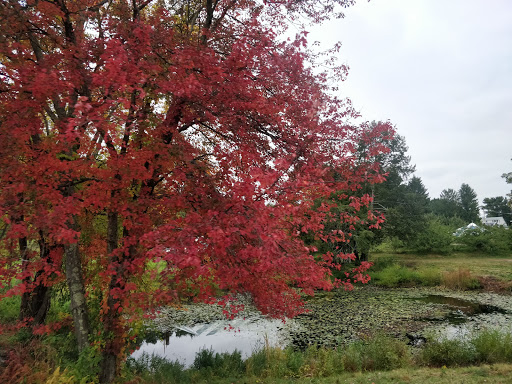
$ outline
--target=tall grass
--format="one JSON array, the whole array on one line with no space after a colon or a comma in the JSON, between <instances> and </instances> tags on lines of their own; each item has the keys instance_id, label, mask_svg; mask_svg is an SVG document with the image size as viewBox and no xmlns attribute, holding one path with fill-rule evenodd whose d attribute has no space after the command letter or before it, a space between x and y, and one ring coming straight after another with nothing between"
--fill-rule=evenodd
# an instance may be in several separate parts
<instances>
[{"instance_id":1,"label":"tall grass","mask_svg":"<svg viewBox=\"0 0 512 384\"><path fill-rule=\"evenodd\" d=\"M462 290L466 290L479 289L481 286L479 280L475 277L472 276L470 270L465 268L458 268L458 270L444 272L442 275L442 285L450 289Z\"/></svg>"},{"instance_id":2,"label":"tall grass","mask_svg":"<svg viewBox=\"0 0 512 384\"><path fill-rule=\"evenodd\" d=\"M269 379L316 378L333 376L348 372L387 370L408 366L412 363L407 346L404 342L385 336L380 335L374 338L333 349L311 346L304 351L298 351L291 348L284 349L272 347L267 344L263 349L254 352L247 360L243 361L239 352L218 354L210 350L203 350L198 353L191 368L186 369L179 362L170 362L160 357L144 355L137 360L128 359L125 368L125 377L135 381L137 377L147 383L162 383L167 384L197 382L214 382L218 379L250 377Z\"/></svg>"},{"instance_id":3,"label":"tall grass","mask_svg":"<svg viewBox=\"0 0 512 384\"><path fill-rule=\"evenodd\" d=\"M512 362L512 334L508 333L502 333L496 330L489 330L477 334L471 341L471 343L475 349L476 355L476 361L479 363L486 363L490 364Z\"/></svg>"},{"instance_id":4,"label":"tall grass","mask_svg":"<svg viewBox=\"0 0 512 384\"><path fill-rule=\"evenodd\" d=\"M464 339L449 339L445 338L430 340L421 351L420 358L420 364L430 366L442 367L465 366L479 364L512 363L512 334L500 332L496 330L484 330Z\"/></svg>"},{"instance_id":5,"label":"tall grass","mask_svg":"<svg viewBox=\"0 0 512 384\"><path fill-rule=\"evenodd\" d=\"M191 374L185 369L184 365L176 361L170 361L162 357L153 355L143 354L140 358L136 359L130 358L127 360L121 376L130 381L138 382L142 379L144 383L180 384L181 383L186 384L191 382Z\"/></svg>"},{"instance_id":6,"label":"tall grass","mask_svg":"<svg viewBox=\"0 0 512 384\"><path fill-rule=\"evenodd\" d=\"M429 339L425 346L412 355L411 350L403 341L383 335L377 335L371 338L354 342L334 349L310 347L303 352L289 348L283 349L271 347L267 345L244 361L239 352L219 354L207 349L199 351L190 369L177 361L172 362L158 356L150 356L145 354L137 360L129 358L122 369L117 383L175 384L229 382L256 382L260 379L265 382L310 378L335 377L344 373L393 370L402 368L435 367L452 367L485 364L512 363L512 335L494 330L480 332L464 339ZM98 379L92 364L97 356L91 351L73 364L67 364L58 356L59 350L36 339L25 347L13 350L7 361L4 372L0 372L0 383L9 378L25 378L25 383L66 383L70 382L85 383L95 383Z\"/></svg>"},{"instance_id":7,"label":"tall grass","mask_svg":"<svg viewBox=\"0 0 512 384\"><path fill-rule=\"evenodd\" d=\"M410 365L411 360L409 351L405 343L395 339L381 335L379 335L372 339L367 341L360 341L350 344L343 354L343 364L346 371L356 372L361 371L383 371L395 369Z\"/></svg>"}]
</instances>

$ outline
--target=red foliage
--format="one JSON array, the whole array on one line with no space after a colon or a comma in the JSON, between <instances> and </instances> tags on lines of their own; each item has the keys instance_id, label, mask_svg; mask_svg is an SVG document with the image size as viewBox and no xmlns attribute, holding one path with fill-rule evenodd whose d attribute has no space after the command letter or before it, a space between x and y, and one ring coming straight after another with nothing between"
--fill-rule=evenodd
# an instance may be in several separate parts
<instances>
[{"instance_id":1,"label":"red foliage","mask_svg":"<svg viewBox=\"0 0 512 384\"><path fill-rule=\"evenodd\" d=\"M0 216L7 226L0 261L1 285L43 271L41 284L52 285L60 280L63 247L79 242L88 297L104 297L101 315L107 317L127 310L129 314L190 298L209 302L221 292L250 292L256 305L265 313L281 317L294 315L302 310L299 293L332 288L329 257L316 260L301 238L302 232L320 232L330 209L327 203L313 210L313 202L341 189L351 195L351 210L338 218L350 224L361 223L356 211L370 203L369 196L356 197L361 184L382 181L377 165L360 159L354 151L361 139L368 144L370 157L385 149L373 138L392 133L388 124L373 130L348 124L356 115L349 102L330 96L327 78L310 69L304 34L294 41L282 42L277 38L277 16L306 10L298 2L270 2L262 8L250 2L218 1L213 13L201 8L195 18L178 9L164 9L159 5L131 8L132 2L114 2L107 7L90 0L35 2L6 1L1 5L0 80ZM29 246L20 265L19 238L33 243L43 234L56 257L42 258ZM366 281L363 264L351 280ZM369 215L365 224L377 226L381 218ZM115 231L116 239L108 243L107 226ZM335 235L350 242L350 232ZM147 286L148 279L159 284L158 288ZM107 216L119 224L107 224ZM18 289L31 289L24 283Z\"/></svg>"},{"instance_id":2,"label":"red foliage","mask_svg":"<svg viewBox=\"0 0 512 384\"><path fill-rule=\"evenodd\" d=\"M1 345L3 352L7 351L0 370L0 384L24 383L29 384L38 384L47 382L49 377L55 369L56 352L54 349L43 344L37 340L32 340L31 342L23 344L11 345Z\"/></svg>"}]
</instances>

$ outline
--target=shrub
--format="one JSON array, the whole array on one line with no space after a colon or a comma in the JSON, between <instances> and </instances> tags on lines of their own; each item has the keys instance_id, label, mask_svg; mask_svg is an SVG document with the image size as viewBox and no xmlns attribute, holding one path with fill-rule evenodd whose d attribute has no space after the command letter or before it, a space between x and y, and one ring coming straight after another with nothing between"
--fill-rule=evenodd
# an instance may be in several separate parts
<instances>
[{"instance_id":1,"label":"shrub","mask_svg":"<svg viewBox=\"0 0 512 384\"><path fill-rule=\"evenodd\" d=\"M381 271L374 272L371 276L376 285L392 288L415 285L417 281L417 277L414 272L410 269L397 264L395 264L385 268Z\"/></svg>"},{"instance_id":2,"label":"shrub","mask_svg":"<svg viewBox=\"0 0 512 384\"><path fill-rule=\"evenodd\" d=\"M443 224L439 218L435 216L429 216L426 230L418 233L414 240L409 245L412 251L419 253L426 253L447 254L452 252L451 244L453 239L452 233L453 233L451 226Z\"/></svg>"},{"instance_id":3,"label":"shrub","mask_svg":"<svg viewBox=\"0 0 512 384\"><path fill-rule=\"evenodd\" d=\"M57 360L57 351L50 346L44 344L39 340L34 338L26 342L14 344L7 354L4 365L0 368L0 383L15 383L34 384L45 383L55 370L56 368L55 364Z\"/></svg>"},{"instance_id":4,"label":"shrub","mask_svg":"<svg viewBox=\"0 0 512 384\"><path fill-rule=\"evenodd\" d=\"M378 258L374 261L374 265L372 266L371 271L381 271L386 268L394 265L399 264L394 256L383 256Z\"/></svg>"},{"instance_id":5,"label":"shrub","mask_svg":"<svg viewBox=\"0 0 512 384\"><path fill-rule=\"evenodd\" d=\"M484 330L479 332L467 339L436 339L428 341L421 353L421 359L423 364L430 366L464 366L476 364L512 363L512 334L508 333L503 333L497 330Z\"/></svg>"},{"instance_id":6,"label":"shrub","mask_svg":"<svg viewBox=\"0 0 512 384\"><path fill-rule=\"evenodd\" d=\"M101 353L98 348L88 347L80 353L77 361L70 364L69 363L67 368L74 377L80 378L88 382L94 380L100 372Z\"/></svg>"},{"instance_id":7,"label":"shrub","mask_svg":"<svg viewBox=\"0 0 512 384\"><path fill-rule=\"evenodd\" d=\"M60 370L60 367L57 367L57 368L51 376L47 379L46 384L72 384L76 383L76 379L65 370L63 371Z\"/></svg>"},{"instance_id":8,"label":"shrub","mask_svg":"<svg viewBox=\"0 0 512 384\"><path fill-rule=\"evenodd\" d=\"M402 241L396 237L387 237L382 240L380 244L375 245L370 249L374 252L379 253L392 253L397 254L404 253L405 250L403 241Z\"/></svg>"},{"instance_id":9,"label":"shrub","mask_svg":"<svg viewBox=\"0 0 512 384\"><path fill-rule=\"evenodd\" d=\"M372 280L374 281L376 285L393 288L395 287L412 286L421 284L420 277L415 271L403 266L396 264L384 268L383 270L371 273Z\"/></svg>"},{"instance_id":10,"label":"shrub","mask_svg":"<svg viewBox=\"0 0 512 384\"><path fill-rule=\"evenodd\" d=\"M462 236L460 236L458 241L464 246L464 250L470 252L482 252L491 255L500 255L508 253L512 250L512 233L508 229L496 226L492 227L487 227L476 230L468 230L464 232Z\"/></svg>"},{"instance_id":11,"label":"shrub","mask_svg":"<svg viewBox=\"0 0 512 384\"><path fill-rule=\"evenodd\" d=\"M287 348L285 351L286 355L286 366L289 372L289 376L298 377L300 373L301 368L304 363L304 355L302 352L296 351L291 348Z\"/></svg>"},{"instance_id":12,"label":"shrub","mask_svg":"<svg viewBox=\"0 0 512 384\"><path fill-rule=\"evenodd\" d=\"M374 267L373 266L370 272L373 282L377 285L391 288L398 287L427 286L438 286L441 282L441 274L439 270L435 268L428 268L412 269L397 263L395 259L391 257L383 257L378 259Z\"/></svg>"}]
</instances>

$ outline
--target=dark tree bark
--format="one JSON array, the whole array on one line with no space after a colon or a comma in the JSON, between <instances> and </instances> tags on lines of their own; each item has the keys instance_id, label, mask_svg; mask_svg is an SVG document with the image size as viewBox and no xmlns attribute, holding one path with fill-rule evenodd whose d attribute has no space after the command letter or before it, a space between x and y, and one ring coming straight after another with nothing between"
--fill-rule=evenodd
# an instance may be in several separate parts
<instances>
[{"instance_id":1,"label":"dark tree bark","mask_svg":"<svg viewBox=\"0 0 512 384\"><path fill-rule=\"evenodd\" d=\"M113 338L119 326L119 314L115 305L119 300L113 296L113 289L119 285L118 278L121 271L121 264L120 255L116 251L118 247L119 237L119 222L118 213L113 210L108 213L107 236L107 251L111 260L109 265L115 265L116 270L112 275L109 287L107 302L108 311L104 317L104 329L107 336L106 344L103 353L101 365L100 379L100 383L111 383L115 377L117 368L118 350L117 343Z\"/></svg>"},{"instance_id":2,"label":"dark tree bark","mask_svg":"<svg viewBox=\"0 0 512 384\"><path fill-rule=\"evenodd\" d=\"M44 323L50 306L50 288L42 281L45 271L42 269L35 273L35 277L29 276L24 278L23 283L25 286L25 292L22 294L19 315L19 321L30 319L30 324L37 325ZM26 237L18 239L22 267L25 272L29 267L29 262L28 241ZM42 234L40 234L39 246L40 252L40 258L47 262L51 262L50 257L50 249ZM22 216L19 221L24 221Z\"/></svg>"}]
</instances>

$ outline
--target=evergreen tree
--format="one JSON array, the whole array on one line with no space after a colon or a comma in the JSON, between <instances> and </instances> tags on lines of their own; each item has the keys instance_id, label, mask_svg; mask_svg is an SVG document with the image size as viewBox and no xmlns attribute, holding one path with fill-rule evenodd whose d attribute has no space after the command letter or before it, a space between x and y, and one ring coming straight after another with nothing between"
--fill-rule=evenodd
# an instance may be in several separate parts
<instances>
[{"instance_id":1,"label":"evergreen tree","mask_svg":"<svg viewBox=\"0 0 512 384\"><path fill-rule=\"evenodd\" d=\"M435 215L449 219L454 218L460 218L466 222L479 222L479 208L476 192L467 184L463 183L458 191L451 188L445 189L442 191L438 199L433 199L430 203L430 209Z\"/></svg>"},{"instance_id":2,"label":"evergreen tree","mask_svg":"<svg viewBox=\"0 0 512 384\"><path fill-rule=\"evenodd\" d=\"M438 216L446 218L461 217L461 208L460 197L457 191L453 189L449 188L443 190L440 195L440 197L431 201L430 206L431 212Z\"/></svg>"},{"instance_id":3,"label":"evergreen tree","mask_svg":"<svg viewBox=\"0 0 512 384\"><path fill-rule=\"evenodd\" d=\"M482 209L483 209L487 217L503 217L507 224L507 225L511 225L512 213L512 208L509 206L508 201L505 197L499 196L498 197L486 198L483 199L483 205Z\"/></svg>"},{"instance_id":4,"label":"evergreen tree","mask_svg":"<svg viewBox=\"0 0 512 384\"><path fill-rule=\"evenodd\" d=\"M459 190L459 194L461 213L461 218L469 222L475 222L480 221L479 214L479 206L476 192L467 184L463 183Z\"/></svg>"}]
</instances>

